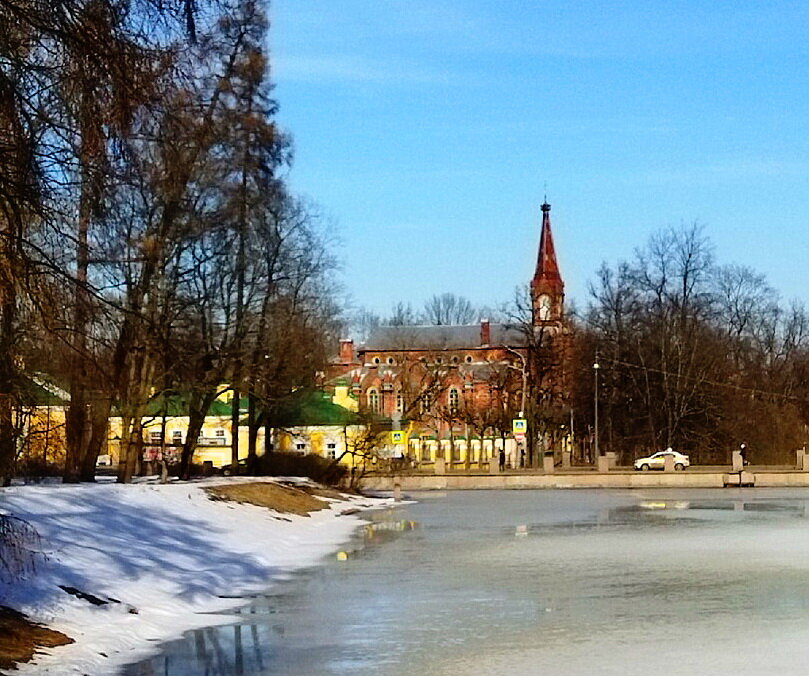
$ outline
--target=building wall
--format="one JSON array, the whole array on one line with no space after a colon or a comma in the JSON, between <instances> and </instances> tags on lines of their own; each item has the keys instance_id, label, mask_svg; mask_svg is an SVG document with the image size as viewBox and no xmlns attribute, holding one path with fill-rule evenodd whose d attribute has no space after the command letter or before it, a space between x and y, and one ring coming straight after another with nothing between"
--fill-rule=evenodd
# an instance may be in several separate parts
<instances>
[{"instance_id":1,"label":"building wall","mask_svg":"<svg viewBox=\"0 0 809 676\"><path fill-rule=\"evenodd\" d=\"M230 416L208 416L203 425L200 437L207 442L197 446L194 455L194 462L199 463L210 461L218 468L231 463L232 424ZM189 422L189 416L167 416L166 421L165 433L166 444L169 448L178 447L184 443ZM163 419L150 416L143 419L143 436L145 449L161 447L160 435ZM110 417L109 444L111 459L114 464L118 462L120 451L121 417ZM247 426L239 426L239 459L247 458L248 453L249 432ZM263 454L264 444L264 431L261 427L258 432L257 447L259 454Z\"/></svg>"},{"instance_id":2,"label":"building wall","mask_svg":"<svg viewBox=\"0 0 809 676\"><path fill-rule=\"evenodd\" d=\"M65 419L65 406L38 406L25 414L27 418L24 427L20 459L24 464L57 466L63 467L66 453Z\"/></svg>"}]
</instances>

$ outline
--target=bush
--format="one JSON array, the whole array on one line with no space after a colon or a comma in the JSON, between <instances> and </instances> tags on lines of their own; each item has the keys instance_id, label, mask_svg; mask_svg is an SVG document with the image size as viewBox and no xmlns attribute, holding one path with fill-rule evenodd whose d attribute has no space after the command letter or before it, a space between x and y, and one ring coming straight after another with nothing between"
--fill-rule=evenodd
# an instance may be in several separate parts
<instances>
[{"instance_id":1,"label":"bush","mask_svg":"<svg viewBox=\"0 0 809 676\"><path fill-rule=\"evenodd\" d=\"M257 458L257 474L271 476L305 476L316 482L327 485L334 486L340 485L348 475L348 469L344 466L317 455L311 454L302 455L296 453L272 452Z\"/></svg>"},{"instance_id":2,"label":"bush","mask_svg":"<svg viewBox=\"0 0 809 676\"><path fill-rule=\"evenodd\" d=\"M58 463L44 461L43 459L26 455L19 458L16 463L15 470L15 475L19 477L31 478L58 477L62 475L64 467Z\"/></svg>"}]
</instances>

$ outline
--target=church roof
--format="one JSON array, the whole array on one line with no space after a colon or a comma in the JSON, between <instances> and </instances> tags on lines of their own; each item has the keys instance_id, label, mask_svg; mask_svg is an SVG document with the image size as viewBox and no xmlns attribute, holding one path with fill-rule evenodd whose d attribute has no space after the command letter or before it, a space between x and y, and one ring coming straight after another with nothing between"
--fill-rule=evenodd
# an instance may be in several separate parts
<instances>
[{"instance_id":1,"label":"church roof","mask_svg":"<svg viewBox=\"0 0 809 676\"><path fill-rule=\"evenodd\" d=\"M472 349L484 347L481 338L481 324L453 326L449 325L411 326L381 326L374 330L359 351L453 350L458 349ZM527 343L525 335L521 329L513 325L493 323L489 325L490 339L486 345L495 346L524 347Z\"/></svg>"},{"instance_id":2,"label":"church roof","mask_svg":"<svg viewBox=\"0 0 809 676\"><path fill-rule=\"evenodd\" d=\"M550 214L551 205L546 202L541 207L543 216L539 250L536 268L533 283L535 285L543 282L561 286L562 282L556 255L551 227Z\"/></svg>"}]
</instances>

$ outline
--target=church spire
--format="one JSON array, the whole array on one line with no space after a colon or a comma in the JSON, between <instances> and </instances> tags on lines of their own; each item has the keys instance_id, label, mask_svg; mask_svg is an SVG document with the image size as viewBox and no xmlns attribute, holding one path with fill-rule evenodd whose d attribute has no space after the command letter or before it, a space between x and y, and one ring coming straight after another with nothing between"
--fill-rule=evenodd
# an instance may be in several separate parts
<instances>
[{"instance_id":1,"label":"church spire","mask_svg":"<svg viewBox=\"0 0 809 676\"><path fill-rule=\"evenodd\" d=\"M559 269L555 251L551 227L550 214L551 205L546 201L541 205L542 215L542 224L538 257L536 269L531 285L532 298L534 310L534 322L561 319L564 295L564 284Z\"/></svg>"},{"instance_id":2,"label":"church spire","mask_svg":"<svg viewBox=\"0 0 809 676\"><path fill-rule=\"evenodd\" d=\"M559 285L563 286L556 257L551 228L550 213L551 205L546 201L541 205L542 215L542 224L538 259L534 279L536 281L554 282Z\"/></svg>"}]
</instances>

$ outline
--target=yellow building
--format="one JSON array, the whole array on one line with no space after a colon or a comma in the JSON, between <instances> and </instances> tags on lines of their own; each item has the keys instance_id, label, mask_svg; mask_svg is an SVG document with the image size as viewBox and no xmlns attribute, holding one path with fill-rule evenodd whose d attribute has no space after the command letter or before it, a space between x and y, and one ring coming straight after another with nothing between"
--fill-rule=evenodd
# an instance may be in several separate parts
<instances>
[{"instance_id":1,"label":"yellow building","mask_svg":"<svg viewBox=\"0 0 809 676\"><path fill-rule=\"evenodd\" d=\"M20 395L21 404L15 411L15 423L22 432L20 439L20 451L18 462L24 473L30 471L41 474L59 473L64 464L66 445L65 431L66 411L70 398L67 392L38 376L34 375L23 379Z\"/></svg>"},{"instance_id":2,"label":"yellow building","mask_svg":"<svg viewBox=\"0 0 809 676\"><path fill-rule=\"evenodd\" d=\"M181 448L185 441L190 420L187 400L183 395L176 394L166 397L156 397L149 402L147 413L142 420L144 439L144 461L156 460L164 450L170 460L179 455ZM194 454L194 462L198 464L209 462L216 467L223 467L231 463L232 427L231 407L232 391L228 391L213 402L204 421ZM112 464L117 464L120 450L121 417L110 417L109 442ZM239 425L239 459L247 458L249 428L244 424ZM260 455L264 448L264 431L261 427L258 432L257 445ZM240 401L240 418L244 418L247 413L247 399Z\"/></svg>"},{"instance_id":3,"label":"yellow building","mask_svg":"<svg viewBox=\"0 0 809 676\"><path fill-rule=\"evenodd\" d=\"M348 388L343 388L346 392L334 397L320 391L303 391L292 397L278 414L276 426L272 429L272 449L280 451L304 454L313 453L328 459L336 459L348 466L359 466L370 461L370 452L376 445L376 437L362 424L356 412L356 403L346 394Z\"/></svg>"},{"instance_id":4,"label":"yellow building","mask_svg":"<svg viewBox=\"0 0 809 676\"><path fill-rule=\"evenodd\" d=\"M290 398L276 415L276 425L271 430L270 449L279 451L306 454L313 453L328 459L337 459L348 467L369 462L371 448L375 441L353 411L332 401L331 396L320 391L302 391ZM169 458L179 453L187 433L189 421L187 400L181 395L172 395L164 399L156 398L150 402L146 415L143 419L145 461L156 460L164 450ZM194 455L195 464L211 462L214 467L223 467L231 463L232 422L231 415L231 395L229 391L213 402L205 419ZM243 399L240 404L239 459L246 458L248 453L247 400ZM121 436L121 417L111 417L110 422L110 450L113 463L117 463ZM265 448L263 427L258 429L257 446L258 455L262 455Z\"/></svg>"}]
</instances>

